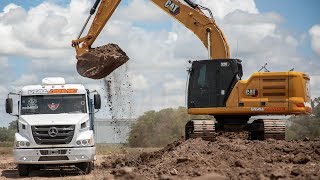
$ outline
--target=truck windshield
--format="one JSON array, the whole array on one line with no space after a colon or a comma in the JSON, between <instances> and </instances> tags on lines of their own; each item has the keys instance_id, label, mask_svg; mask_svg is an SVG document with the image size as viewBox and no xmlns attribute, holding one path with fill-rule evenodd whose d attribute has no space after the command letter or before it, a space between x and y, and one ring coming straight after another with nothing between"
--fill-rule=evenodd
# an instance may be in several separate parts
<instances>
[{"instance_id":1,"label":"truck windshield","mask_svg":"<svg viewBox=\"0 0 320 180\"><path fill-rule=\"evenodd\" d=\"M84 94L79 94L73 95L67 94L69 95L46 95L26 96L22 96L21 99L21 115L42 114L50 114L71 113L85 113L87 112L86 103L86 99Z\"/></svg>"}]
</instances>

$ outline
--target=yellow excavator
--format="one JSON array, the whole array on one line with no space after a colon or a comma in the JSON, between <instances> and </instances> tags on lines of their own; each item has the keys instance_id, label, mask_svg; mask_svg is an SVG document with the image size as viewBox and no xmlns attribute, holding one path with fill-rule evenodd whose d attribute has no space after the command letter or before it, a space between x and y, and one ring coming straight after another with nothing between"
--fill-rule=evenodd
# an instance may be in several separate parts
<instances>
[{"instance_id":1,"label":"yellow excavator","mask_svg":"<svg viewBox=\"0 0 320 180\"><path fill-rule=\"evenodd\" d=\"M230 58L230 52L228 43L223 33L216 23L209 8L194 3L190 0L151 0L156 5L172 17L180 22L197 36L208 50L208 59L193 61L188 71L189 75L187 106L189 114L198 115L210 115L214 116L215 120L201 120L194 119L189 121L185 127L185 138L192 138L200 137L204 139L210 140L215 136L215 132L239 132L244 131L249 132L250 139L262 140L270 138L282 140L285 139L285 124L286 120L279 118L275 118L269 115L291 115L310 114L311 112L309 76L305 73L292 71L280 72L271 72L267 71L254 73L246 80L240 80L243 74L241 60ZM91 46L119 4L121 0L101 0L97 0L90 12L90 14L77 40L72 40L72 45L76 50L78 62L77 63L77 68L80 75L94 79L102 78L106 76L115 69L129 60L125 58L111 58L105 53L98 54L92 53L94 49ZM91 16L99 5L98 11L86 36L80 37ZM204 11L208 12L209 16L205 15ZM119 52L124 53L117 47Z\"/></svg>"}]
</instances>

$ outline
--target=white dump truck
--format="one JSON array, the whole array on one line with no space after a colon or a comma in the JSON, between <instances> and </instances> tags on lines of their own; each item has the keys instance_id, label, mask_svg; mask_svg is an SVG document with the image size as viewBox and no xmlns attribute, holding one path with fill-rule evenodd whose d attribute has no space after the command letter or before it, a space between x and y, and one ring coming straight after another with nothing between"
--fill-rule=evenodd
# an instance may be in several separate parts
<instances>
[{"instance_id":1,"label":"white dump truck","mask_svg":"<svg viewBox=\"0 0 320 180\"><path fill-rule=\"evenodd\" d=\"M6 102L6 112L17 117L18 128L15 134L15 140L13 153L15 162L18 166L19 176L28 176L30 171L34 169L60 165L74 165L80 169L85 174L90 173L93 167L96 156L95 151L93 124L95 109L100 109L101 105L101 98L97 91L91 92L81 84L66 84L64 78L44 78L41 85L28 85L23 87L19 93L9 93ZM13 112L13 105L17 106L17 112ZM13 103L13 100L19 99L17 103Z\"/></svg>"}]
</instances>

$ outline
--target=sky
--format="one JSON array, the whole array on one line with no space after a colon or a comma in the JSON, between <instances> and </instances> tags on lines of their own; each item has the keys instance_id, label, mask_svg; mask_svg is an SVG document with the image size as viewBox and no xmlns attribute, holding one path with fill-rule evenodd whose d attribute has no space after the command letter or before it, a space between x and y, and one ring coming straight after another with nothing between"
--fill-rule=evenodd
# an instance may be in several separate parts
<instances>
[{"instance_id":1,"label":"sky","mask_svg":"<svg viewBox=\"0 0 320 180\"><path fill-rule=\"evenodd\" d=\"M96 114L98 118L109 118L114 115L126 118L136 117L149 110L159 110L163 108L185 106L185 100L188 60L193 59L207 59L207 54L206 50L196 36L182 25L172 19L149 1L145 0L123 0L93 46L99 46L109 43L116 43L131 57L128 63L111 74L108 78L119 81L123 84L131 84L130 89L118 85L114 87L114 91L121 91L116 112L110 112L106 107ZM313 98L320 96L320 59L320 14L317 9L320 5L320 1L316 0L303 1L299 0L193 0L202 5L211 9L218 24L225 34L231 49L231 56L243 59L244 79L248 78L252 73L259 70L262 65L268 63L267 68L272 71L286 71L293 68L298 71L306 72L311 78L311 90ZM17 92L24 85L41 83L42 78L52 76L64 77L68 83L83 83L90 89L96 89L105 97L103 80L92 80L84 78L77 74L75 67L76 62L74 49L70 46L72 40L76 38L95 0L0 0L0 33L2 38L0 48L0 98L4 104L8 92ZM0 106L0 126L7 126L14 117L6 115L4 106Z\"/></svg>"}]
</instances>

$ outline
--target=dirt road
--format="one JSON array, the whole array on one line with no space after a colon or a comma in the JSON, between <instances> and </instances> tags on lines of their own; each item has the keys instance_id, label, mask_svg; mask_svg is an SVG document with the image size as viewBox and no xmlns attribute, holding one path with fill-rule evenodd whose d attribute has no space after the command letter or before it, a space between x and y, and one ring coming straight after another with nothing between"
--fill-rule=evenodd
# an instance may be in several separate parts
<instances>
[{"instance_id":1,"label":"dirt road","mask_svg":"<svg viewBox=\"0 0 320 180\"><path fill-rule=\"evenodd\" d=\"M320 140L311 141L307 139L303 141L278 141L274 140L260 141L252 141L230 137L217 137L216 141L212 142L204 141L200 139L195 139L186 141L182 140L173 142L160 150L148 153L121 153L110 155L99 155L95 170L89 175L79 175L77 169L68 169L62 171L58 169L37 171L31 172L29 179L111 179L169 179L320 179ZM18 178L18 173L10 157L1 157L0 173L2 179L13 179Z\"/></svg>"},{"instance_id":2,"label":"dirt road","mask_svg":"<svg viewBox=\"0 0 320 180\"><path fill-rule=\"evenodd\" d=\"M23 179L44 179L48 180L55 179L68 179L72 180L87 179L106 179L110 177L110 173L100 168L101 167L101 163L104 158L113 155L98 155L97 157L96 166L95 170L90 174L88 175L84 175L79 172L79 170L74 167L60 168L56 168L37 170L32 171L28 177L24 177ZM16 166L13 162L13 157L9 156L1 156L0 159L0 179L15 179L20 178L17 171Z\"/></svg>"}]
</instances>

